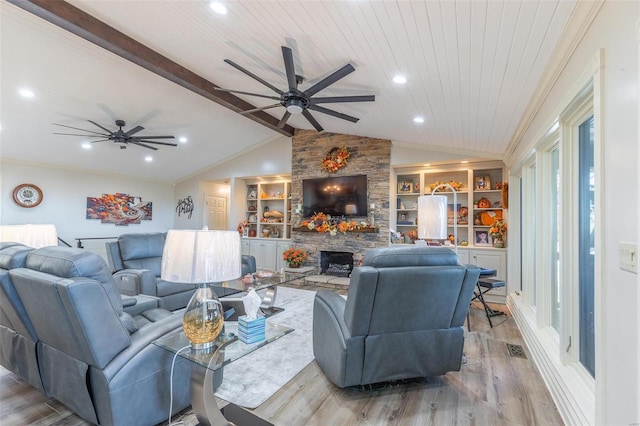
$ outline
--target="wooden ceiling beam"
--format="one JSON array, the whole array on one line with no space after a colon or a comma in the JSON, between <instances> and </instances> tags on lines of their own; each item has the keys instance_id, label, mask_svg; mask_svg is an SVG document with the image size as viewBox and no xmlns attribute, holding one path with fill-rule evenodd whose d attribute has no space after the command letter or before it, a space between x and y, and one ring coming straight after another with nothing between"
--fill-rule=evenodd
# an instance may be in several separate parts
<instances>
[{"instance_id":1,"label":"wooden ceiling beam","mask_svg":"<svg viewBox=\"0 0 640 426\"><path fill-rule=\"evenodd\" d=\"M11 3L45 20L144 68L212 101L217 103L237 113L257 107L230 93L215 90L218 86L211 82L144 45L74 6L62 0L53 1L49 0L7 0ZM262 111L258 111L244 116L283 135L292 137L295 129L288 124L281 128L277 127L280 120Z\"/></svg>"}]
</instances>

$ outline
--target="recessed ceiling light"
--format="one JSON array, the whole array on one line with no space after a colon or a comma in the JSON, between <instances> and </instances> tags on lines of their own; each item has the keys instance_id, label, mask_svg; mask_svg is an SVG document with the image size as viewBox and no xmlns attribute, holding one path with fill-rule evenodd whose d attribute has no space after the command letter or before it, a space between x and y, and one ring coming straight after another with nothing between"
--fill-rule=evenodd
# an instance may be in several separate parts
<instances>
[{"instance_id":1,"label":"recessed ceiling light","mask_svg":"<svg viewBox=\"0 0 640 426\"><path fill-rule=\"evenodd\" d=\"M462 159L461 164L466 164L470 161L466 160L463 160Z\"/></svg>"},{"instance_id":2,"label":"recessed ceiling light","mask_svg":"<svg viewBox=\"0 0 640 426\"><path fill-rule=\"evenodd\" d=\"M424 163L424 167L429 167L432 165L430 163L426 163L425 165Z\"/></svg>"},{"instance_id":3,"label":"recessed ceiling light","mask_svg":"<svg viewBox=\"0 0 640 426\"><path fill-rule=\"evenodd\" d=\"M146 162L152 162L153 160L154 159L150 156L146 156L145 159Z\"/></svg>"},{"instance_id":4,"label":"recessed ceiling light","mask_svg":"<svg viewBox=\"0 0 640 426\"><path fill-rule=\"evenodd\" d=\"M407 78L403 75L399 74L393 77L393 82L397 84L404 84L407 82Z\"/></svg>"},{"instance_id":5,"label":"recessed ceiling light","mask_svg":"<svg viewBox=\"0 0 640 426\"><path fill-rule=\"evenodd\" d=\"M26 98L32 98L36 95L34 93L31 89L25 88L23 88L19 90L20 95Z\"/></svg>"},{"instance_id":6,"label":"recessed ceiling light","mask_svg":"<svg viewBox=\"0 0 640 426\"><path fill-rule=\"evenodd\" d=\"M83 149L88 150L92 148L92 144L88 142L86 142L81 145L81 146Z\"/></svg>"},{"instance_id":7,"label":"recessed ceiling light","mask_svg":"<svg viewBox=\"0 0 640 426\"><path fill-rule=\"evenodd\" d=\"M179 138L179 142L181 143L185 143L189 140L185 137L183 136Z\"/></svg>"},{"instance_id":8,"label":"recessed ceiling light","mask_svg":"<svg viewBox=\"0 0 640 426\"><path fill-rule=\"evenodd\" d=\"M219 14L226 15L228 11L227 7L223 4L219 2L210 2L210 8L215 12Z\"/></svg>"},{"instance_id":9,"label":"recessed ceiling light","mask_svg":"<svg viewBox=\"0 0 640 426\"><path fill-rule=\"evenodd\" d=\"M420 116L417 116L413 118L413 121L416 123L424 123L424 118Z\"/></svg>"}]
</instances>

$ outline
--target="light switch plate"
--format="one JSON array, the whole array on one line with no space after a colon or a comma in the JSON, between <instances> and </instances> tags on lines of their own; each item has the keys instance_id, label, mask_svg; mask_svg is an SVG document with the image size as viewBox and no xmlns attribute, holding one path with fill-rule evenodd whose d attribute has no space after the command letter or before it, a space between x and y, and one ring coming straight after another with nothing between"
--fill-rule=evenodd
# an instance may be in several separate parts
<instances>
[{"instance_id":1,"label":"light switch plate","mask_svg":"<svg viewBox=\"0 0 640 426\"><path fill-rule=\"evenodd\" d=\"M619 245L619 256L620 260L619 267L624 270L631 271L629 272L637 273L637 256L638 256L636 243L620 242Z\"/></svg>"}]
</instances>

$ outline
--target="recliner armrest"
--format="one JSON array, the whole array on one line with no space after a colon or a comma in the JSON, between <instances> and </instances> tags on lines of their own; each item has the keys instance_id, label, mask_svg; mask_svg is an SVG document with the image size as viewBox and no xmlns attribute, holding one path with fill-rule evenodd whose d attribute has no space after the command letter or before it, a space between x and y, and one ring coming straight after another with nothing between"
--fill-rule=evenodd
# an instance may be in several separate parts
<instances>
[{"instance_id":1,"label":"recliner armrest","mask_svg":"<svg viewBox=\"0 0 640 426\"><path fill-rule=\"evenodd\" d=\"M130 296L134 296L138 294L143 294L151 296L157 296L156 285L156 276L151 270L141 269L124 269L113 274L113 277L117 284L122 294Z\"/></svg>"},{"instance_id":2,"label":"recliner armrest","mask_svg":"<svg viewBox=\"0 0 640 426\"><path fill-rule=\"evenodd\" d=\"M131 359L150 345L153 345L153 341L158 339L171 332L178 331L182 325L183 312L175 313L168 317L156 322L146 325L131 335L131 344L110 361L104 368L102 372L108 382L131 360Z\"/></svg>"},{"instance_id":3,"label":"recliner armrest","mask_svg":"<svg viewBox=\"0 0 640 426\"><path fill-rule=\"evenodd\" d=\"M123 302L123 310L129 314L134 317L141 314L146 311L158 308L160 299L157 297L140 294L135 296L122 296ZM133 299L136 303L128 306L124 304L124 301L128 299Z\"/></svg>"},{"instance_id":4,"label":"recliner armrest","mask_svg":"<svg viewBox=\"0 0 640 426\"><path fill-rule=\"evenodd\" d=\"M338 325L342 334L342 337L345 341L351 337L351 332L344 319L344 313L346 304L346 300L335 292L328 290L321 290L316 293L314 304L314 310L313 315L315 320L316 315L329 319L334 323Z\"/></svg>"}]
</instances>

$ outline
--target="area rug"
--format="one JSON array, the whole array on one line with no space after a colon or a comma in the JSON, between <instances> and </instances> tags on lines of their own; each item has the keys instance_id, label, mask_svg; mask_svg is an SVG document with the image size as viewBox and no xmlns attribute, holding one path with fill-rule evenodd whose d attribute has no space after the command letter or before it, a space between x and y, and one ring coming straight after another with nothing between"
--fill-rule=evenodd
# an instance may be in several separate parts
<instances>
[{"instance_id":1,"label":"area rug","mask_svg":"<svg viewBox=\"0 0 640 426\"><path fill-rule=\"evenodd\" d=\"M312 347L312 314L315 291L310 291L279 286L275 305L285 310L271 317L266 321L294 328L295 331L224 367L224 377L222 385L218 389L215 395L224 400L251 409L258 407L294 377L314 359Z\"/></svg>"}]
</instances>

